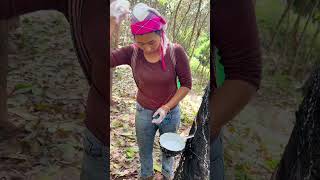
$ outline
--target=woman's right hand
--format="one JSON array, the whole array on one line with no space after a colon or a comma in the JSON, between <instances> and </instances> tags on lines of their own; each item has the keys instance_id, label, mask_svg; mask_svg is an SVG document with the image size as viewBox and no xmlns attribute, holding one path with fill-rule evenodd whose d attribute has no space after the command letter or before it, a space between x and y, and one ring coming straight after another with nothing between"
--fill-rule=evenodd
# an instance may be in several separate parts
<instances>
[{"instance_id":1,"label":"woman's right hand","mask_svg":"<svg viewBox=\"0 0 320 180\"><path fill-rule=\"evenodd\" d=\"M116 24L119 24L126 18L130 11L130 5L129 1L125 0L114 0L110 5L110 16L116 18L114 19Z\"/></svg>"},{"instance_id":2,"label":"woman's right hand","mask_svg":"<svg viewBox=\"0 0 320 180\"><path fill-rule=\"evenodd\" d=\"M130 11L129 9L130 7L130 3L126 0L114 0L110 5L110 39L114 31L118 28L122 21L126 18Z\"/></svg>"}]
</instances>

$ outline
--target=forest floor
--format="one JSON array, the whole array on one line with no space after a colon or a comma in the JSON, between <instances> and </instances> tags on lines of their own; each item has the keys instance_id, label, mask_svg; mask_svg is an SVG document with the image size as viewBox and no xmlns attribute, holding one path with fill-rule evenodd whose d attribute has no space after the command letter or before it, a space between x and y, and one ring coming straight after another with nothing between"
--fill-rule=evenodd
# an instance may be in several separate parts
<instances>
[{"instance_id":1,"label":"forest floor","mask_svg":"<svg viewBox=\"0 0 320 180\"><path fill-rule=\"evenodd\" d=\"M22 17L20 33L13 35L9 42L17 46L17 50L11 53L9 57L8 90L9 95L8 104L10 121L24 128L28 132L20 139L11 139L0 142L0 177L15 177L15 179L40 180L75 180L79 179L83 149L81 132L84 128L83 120L85 116L84 109L88 91L88 86L73 49L68 23L63 19L61 14L49 12L39 12ZM271 79L264 78L260 90L247 107L230 123L224 128L224 143L226 179L231 180L259 179L264 180L268 179L279 160L290 135L294 121L294 112L300 99L296 98L296 93L289 93ZM110 166L112 179L136 179L139 171L138 148L136 143L134 123L136 87L129 67L123 66L116 68L114 73L113 94L112 98L117 103L110 108L111 132ZM204 84L200 84L198 78L194 75L194 90L181 102L182 122L179 132L183 135L187 135L200 104L203 93ZM157 135L154 146L154 167L155 171L161 171L160 158L160 152Z\"/></svg>"}]
</instances>

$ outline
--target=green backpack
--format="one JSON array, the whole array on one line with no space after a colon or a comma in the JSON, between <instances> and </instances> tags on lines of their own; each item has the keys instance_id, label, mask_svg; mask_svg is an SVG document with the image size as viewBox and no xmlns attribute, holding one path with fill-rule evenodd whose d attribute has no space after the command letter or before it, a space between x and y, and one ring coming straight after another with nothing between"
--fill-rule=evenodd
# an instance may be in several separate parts
<instances>
[{"instance_id":1,"label":"green backpack","mask_svg":"<svg viewBox=\"0 0 320 180\"><path fill-rule=\"evenodd\" d=\"M218 55L218 51L215 51L215 59L216 57L215 64L215 70L216 70L215 74L217 86L219 87L224 83L225 77L224 67L220 61L221 61L221 57Z\"/></svg>"}]
</instances>

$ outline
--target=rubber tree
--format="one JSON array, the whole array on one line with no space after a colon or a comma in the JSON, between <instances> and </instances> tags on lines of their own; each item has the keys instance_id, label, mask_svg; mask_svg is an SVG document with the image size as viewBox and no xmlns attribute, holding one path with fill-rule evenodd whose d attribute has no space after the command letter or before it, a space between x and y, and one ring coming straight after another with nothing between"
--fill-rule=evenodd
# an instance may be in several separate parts
<instances>
[{"instance_id":1,"label":"rubber tree","mask_svg":"<svg viewBox=\"0 0 320 180\"><path fill-rule=\"evenodd\" d=\"M271 179L274 180L284 180L282 179L291 180L313 180L320 179L320 110L320 68L318 67L311 75L304 86L303 91L304 98L296 114L296 121L288 143L286 146L280 162Z\"/></svg>"}]
</instances>

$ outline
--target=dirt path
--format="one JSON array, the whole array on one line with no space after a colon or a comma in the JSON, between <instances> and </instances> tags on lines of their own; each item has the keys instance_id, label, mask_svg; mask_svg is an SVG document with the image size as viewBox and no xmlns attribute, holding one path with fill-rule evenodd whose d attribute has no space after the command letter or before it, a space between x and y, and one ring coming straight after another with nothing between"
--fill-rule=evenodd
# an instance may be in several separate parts
<instances>
[{"instance_id":1,"label":"dirt path","mask_svg":"<svg viewBox=\"0 0 320 180\"><path fill-rule=\"evenodd\" d=\"M16 177L16 179L48 180L79 179L82 155L82 142L81 133L84 127L83 120L85 116L84 111L84 105L89 87L81 70L74 52L73 52L69 29L67 23L60 14L49 12L40 12L22 17L22 33L10 40L15 42L19 48L18 51L9 56L8 92L9 96L8 103L10 121L24 128L27 132L24 137L0 143L0 177Z\"/></svg>"},{"instance_id":2,"label":"dirt path","mask_svg":"<svg viewBox=\"0 0 320 180\"><path fill-rule=\"evenodd\" d=\"M287 143L293 127L294 117L294 112L290 109L282 109L270 104L266 104L260 105L252 102L236 117L232 124L228 124L224 131L225 151L226 169L227 179L243 179L268 180L280 158L285 146Z\"/></svg>"}]
</instances>

